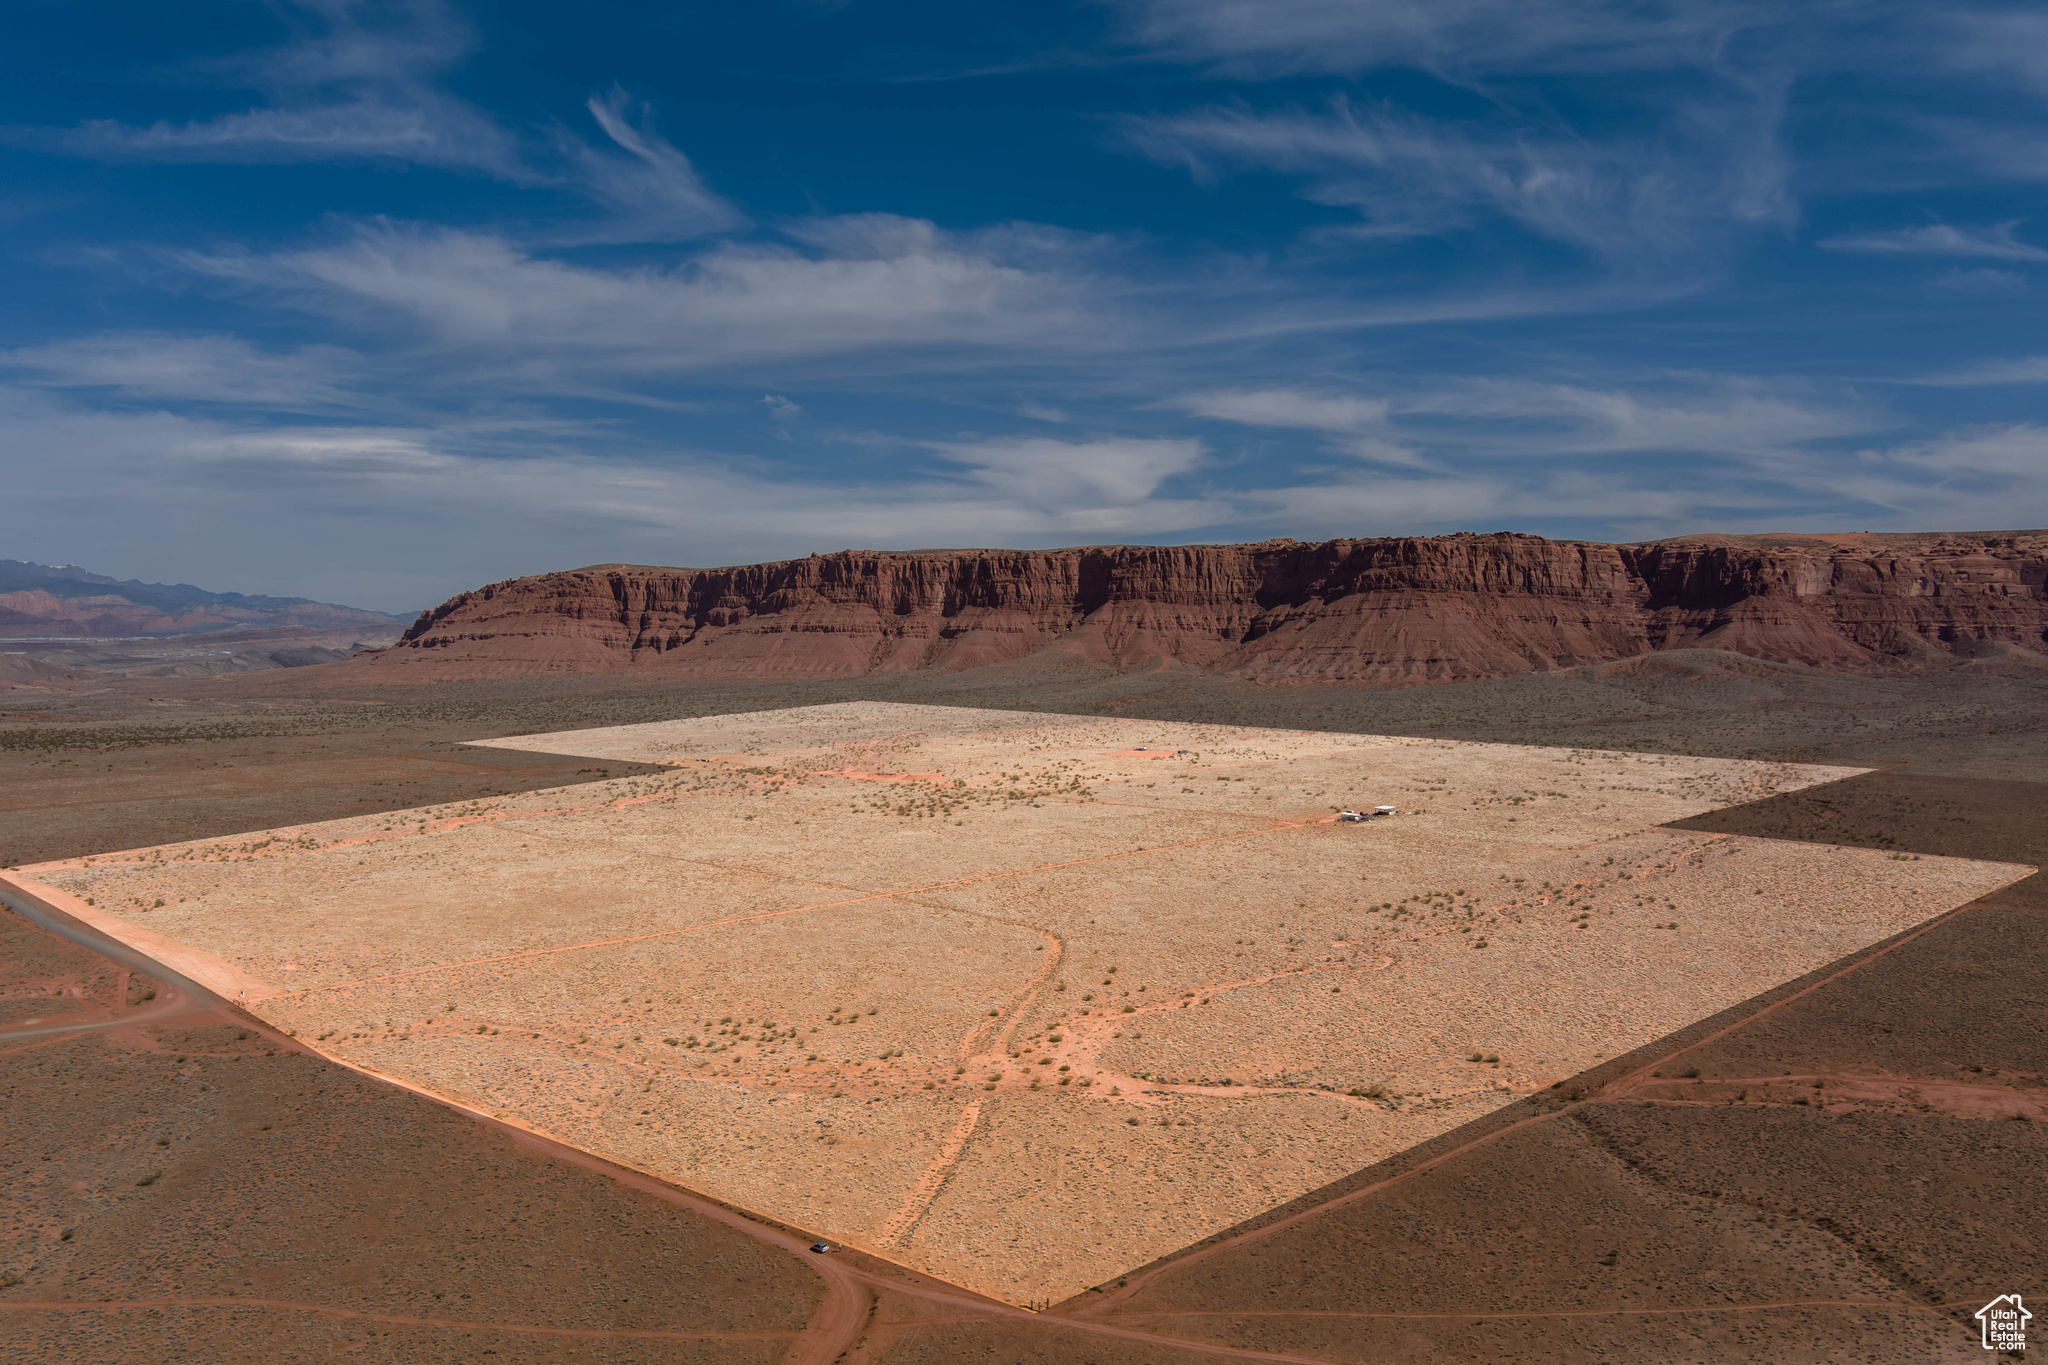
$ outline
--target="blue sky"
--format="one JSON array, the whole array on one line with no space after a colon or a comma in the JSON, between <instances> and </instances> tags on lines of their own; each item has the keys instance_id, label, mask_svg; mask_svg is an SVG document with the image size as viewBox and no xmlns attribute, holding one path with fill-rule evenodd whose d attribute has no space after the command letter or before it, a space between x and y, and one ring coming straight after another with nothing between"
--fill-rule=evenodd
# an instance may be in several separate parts
<instances>
[{"instance_id":1,"label":"blue sky","mask_svg":"<svg viewBox=\"0 0 2048 1365\"><path fill-rule=\"evenodd\" d=\"M6 556L407 611L491 579L594 562L731 563L837 549L1196 541L1508 529L1599 540L1774 529L1982 529L2048 525L2048 10L2023 5L1495 0L1153 0L617 6L256 0L180 5L17 0L0 63L0 524Z\"/></svg>"}]
</instances>

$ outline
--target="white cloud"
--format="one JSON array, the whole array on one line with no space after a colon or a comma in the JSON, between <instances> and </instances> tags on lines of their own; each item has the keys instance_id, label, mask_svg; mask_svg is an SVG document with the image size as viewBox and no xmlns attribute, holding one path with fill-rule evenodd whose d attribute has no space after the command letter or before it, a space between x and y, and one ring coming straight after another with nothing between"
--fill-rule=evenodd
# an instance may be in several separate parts
<instances>
[{"instance_id":1,"label":"white cloud","mask_svg":"<svg viewBox=\"0 0 2048 1365\"><path fill-rule=\"evenodd\" d=\"M2038 524L2048 516L2048 431L2037 425L1974 428L1886 446L1847 446L1856 412L1807 397L1702 377L1682 396L1579 386L1442 385L1351 396L1334 390L1218 390L1193 402L1220 421L1311 431L1337 444L1372 437L1383 404L1387 430L1430 455L1432 469L1371 470L1347 463L1312 474L1293 461L1243 462L1186 437L988 435L882 449L852 477L808 464L628 443L605 423L550 423L513 414L407 425L261 424L227 418L88 411L52 394L0 387L10 497L0 501L0 532L20 553L405 610L490 579L589 562L736 563L846 547L1031 546L1112 541L1392 534L1567 522L1658 535L1703 528L1751 529L1852 514L1860 525L1912 528ZM1627 450L1647 458L1587 463L1584 455Z\"/></svg>"},{"instance_id":2,"label":"white cloud","mask_svg":"<svg viewBox=\"0 0 2048 1365\"><path fill-rule=\"evenodd\" d=\"M1779 105L1775 95L1758 91L1744 101L1675 110L1659 136L1596 141L1559 129L1456 126L1335 101L1327 113L1211 108L1183 115L1137 119L1124 126L1135 147L1163 164L1181 164L1204 178L1231 166L1308 176L1307 198L1358 210L1367 235L1396 238L1452 233L1491 217L1511 220L1533 232L1615 258L1696 250L1705 239L1732 226L1787 225L1796 215L1776 137Z\"/></svg>"},{"instance_id":3,"label":"white cloud","mask_svg":"<svg viewBox=\"0 0 2048 1365\"><path fill-rule=\"evenodd\" d=\"M362 401L346 387L363 369L361 357L340 347L316 345L289 352L264 352L233 336L118 333L0 351L0 369L18 370L28 383L54 388L105 389L127 398L227 403L301 411L348 405Z\"/></svg>"},{"instance_id":4,"label":"white cloud","mask_svg":"<svg viewBox=\"0 0 2048 1365\"><path fill-rule=\"evenodd\" d=\"M471 34L438 0L377 4L362 0L294 0L293 8L320 28L281 47L215 66L213 73L237 88L256 88L269 99L264 105L199 120L137 124L92 119L70 129L12 130L12 139L101 159L257 163L387 161L478 173L529 188L554 188L576 193L607 210L605 217L556 226L547 235L557 243L668 242L747 227L747 217L706 185L686 155L654 130L650 110L616 88L585 105L604 138L602 146L559 128L550 140L523 136L441 88L438 82L472 47Z\"/></svg>"},{"instance_id":5,"label":"white cloud","mask_svg":"<svg viewBox=\"0 0 2048 1365\"><path fill-rule=\"evenodd\" d=\"M170 453L193 462L231 470L235 477L283 481L315 477L357 481L365 479L411 479L469 471L470 462L433 448L429 437L418 431L350 428L278 428L199 437L183 442Z\"/></svg>"},{"instance_id":6,"label":"white cloud","mask_svg":"<svg viewBox=\"0 0 2048 1365\"><path fill-rule=\"evenodd\" d=\"M1288 388L1284 389L1224 389L1189 394L1176 401L1176 406L1203 417L1249 425L1331 432L1354 433L1384 428L1390 404L1389 399L1327 394Z\"/></svg>"},{"instance_id":7,"label":"white cloud","mask_svg":"<svg viewBox=\"0 0 2048 1365\"><path fill-rule=\"evenodd\" d=\"M1769 70L1991 73L2048 88L2048 20L2035 8L1991 3L1912 7L1881 0L1841 0L1820 6L1769 4L1762 0L1120 0L1126 41L1150 58L1206 65L1239 79L1408 67L1481 90L1495 91L1501 78L1686 72L1733 73Z\"/></svg>"},{"instance_id":8,"label":"white cloud","mask_svg":"<svg viewBox=\"0 0 2048 1365\"><path fill-rule=\"evenodd\" d=\"M1619 455L1658 452L1692 452L1737 456L1775 456L1813 442L1863 434L1892 424L1888 416L1842 402L1821 399L1795 386L1774 386L1747 379L1699 377L1637 390L1515 380L1467 380L1419 390L1400 399L1396 410L1404 417L1430 416L1467 422L1466 440L1489 449L1520 451L1525 457L1547 454Z\"/></svg>"},{"instance_id":9,"label":"white cloud","mask_svg":"<svg viewBox=\"0 0 2048 1365\"><path fill-rule=\"evenodd\" d=\"M1128 519L1130 508L1152 499L1166 479L1194 470L1204 452L1196 440L1120 438L1074 441L1035 437L1014 437L931 444L927 447L968 471L969 478L1023 507L1062 517L1078 517L1097 530Z\"/></svg>"},{"instance_id":10,"label":"white cloud","mask_svg":"<svg viewBox=\"0 0 2048 1365\"><path fill-rule=\"evenodd\" d=\"M1948 16L1958 40L1944 53L1949 64L1961 69L2013 75L2039 89L2048 90L2048 17L2035 7L2009 8L1958 8Z\"/></svg>"},{"instance_id":11,"label":"white cloud","mask_svg":"<svg viewBox=\"0 0 2048 1365\"><path fill-rule=\"evenodd\" d=\"M471 47L469 31L435 0L378 6L359 0L301 0L294 8L320 28L282 47L224 64L224 73L234 86L259 89L270 104L200 120L139 125L92 119L68 131L45 132L39 140L74 154L106 158L246 162L388 160L474 171L514 181L531 181L513 137L474 107L439 90L433 82Z\"/></svg>"},{"instance_id":12,"label":"white cloud","mask_svg":"<svg viewBox=\"0 0 2048 1365\"><path fill-rule=\"evenodd\" d=\"M339 245L269 255L185 253L174 260L197 275L258 289L329 316L409 325L443 346L544 358L569 370L592 366L664 374L758 360L870 353L896 348L954 348L944 363L969 363L958 348L1092 347L1112 344L1120 329L1104 311L1110 287L1079 272L1088 244L1072 237L1063 262L1034 235L1008 231L954 235L917 220L867 216L808 224L816 239L847 249L848 254L825 254L764 245L717 245L672 268L598 268L535 254L499 236L383 224L367 224Z\"/></svg>"},{"instance_id":13,"label":"white cloud","mask_svg":"<svg viewBox=\"0 0 2048 1365\"><path fill-rule=\"evenodd\" d=\"M1862 458L1881 465L1904 466L1941 475L1946 480L1988 479L2019 480L2030 485L2037 506L2048 492L2048 425L2015 424L1972 429L1889 449L1860 452Z\"/></svg>"},{"instance_id":14,"label":"white cloud","mask_svg":"<svg viewBox=\"0 0 2048 1365\"><path fill-rule=\"evenodd\" d=\"M1218 389L1182 395L1170 404L1196 416L1250 426L1321 432L1344 438L1333 443L1345 453L1377 463L1428 469L1431 463L1394 435L1389 418L1390 400L1286 388L1265 389Z\"/></svg>"},{"instance_id":15,"label":"white cloud","mask_svg":"<svg viewBox=\"0 0 2048 1365\"><path fill-rule=\"evenodd\" d=\"M643 104L636 113L626 92L616 88L607 95L590 99L586 106L607 137L624 155L602 152L579 139L565 138L564 149L576 166L585 191L614 211L611 219L576 231L578 241L656 242L685 240L709 233L747 227L747 220L733 205L706 187L687 156L654 131L650 110Z\"/></svg>"},{"instance_id":16,"label":"white cloud","mask_svg":"<svg viewBox=\"0 0 2048 1365\"><path fill-rule=\"evenodd\" d=\"M1171 405L1200 417L1254 426L1315 431L1363 438L1364 444L1339 446L1372 458L1442 470L1477 458L1523 461L1687 451L1729 457L1777 456L1822 441L1868 433L1891 424L1887 416L1790 387L1706 375L1634 389L1514 380L1473 380L1439 377L1380 382L1377 393L1349 394L1293 389L1222 389L1183 395Z\"/></svg>"},{"instance_id":17,"label":"white cloud","mask_svg":"<svg viewBox=\"0 0 2048 1365\"><path fill-rule=\"evenodd\" d=\"M23 553L142 567L202 582L245 583L393 610L414 609L479 582L574 564L631 558L660 564L742 562L852 546L884 548L950 544L1026 546L1154 537L1218 525L1244 512L1242 500L1200 491L1184 497L1161 491L1169 479L1197 473L1203 450L1195 441L1113 438L1067 442L996 437L926 445L930 467L920 471L879 463L871 477L829 478L798 468L698 451L606 449L602 426L533 431L524 423L362 427L307 425L263 428L215 418L93 412L0 386L0 421L9 432L9 499L0 500L0 534Z\"/></svg>"},{"instance_id":18,"label":"white cloud","mask_svg":"<svg viewBox=\"0 0 2048 1365\"><path fill-rule=\"evenodd\" d=\"M1503 70L1583 73L1707 66L1720 61L1732 38L1747 28L1778 25L1784 12L1776 7L1733 0L1650 0L1338 0L1126 0L1131 38L1155 57L1220 66L1231 73L1259 75L1409 66L1459 78Z\"/></svg>"},{"instance_id":19,"label":"white cloud","mask_svg":"<svg viewBox=\"0 0 2048 1365\"><path fill-rule=\"evenodd\" d=\"M1805 491L1816 504L1834 507L1857 504L1874 510L1865 524L1910 529L1996 530L2038 527L2048 523L2048 429L2031 423L1963 429L1900 445L1869 448L1807 462L1781 471L1786 486Z\"/></svg>"},{"instance_id":20,"label":"white cloud","mask_svg":"<svg viewBox=\"0 0 2048 1365\"><path fill-rule=\"evenodd\" d=\"M2048 383L2048 355L2035 355L2000 361L1992 361L1922 377L1914 382L1925 385L1944 387L1966 387Z\"/></svg>"},{"instance_id":21,"label":"white cloud","mask_svg":"<svg viewBox=\"0 0 2048 1365\"><path fill-rule=\"evenodd\" d=\"M1827 250L1880 254L1927 254L2031 262L2048 262L2048 249L2021 242L2016 236L2017 220L1979 229L1959 228L1945 223L1876 233L1836 236L1821 240L1818 245Z\"/></svg>"},{"instance_id":22,"label":"white cloud","mask_svg":"<svg viewBox=\"0 0 2048 1365\"><path fill-rule=\"evenodd\" d=\"M438 97L391 104L382 97L366 97L345 103L300 109L254 109L199 122L137 126L96 119L49 140L60 149L83 156L175 161L266 162L388 160L479 171L510 180L530 180L510 136L468 107Z\"/></svg>"}]
</instances>

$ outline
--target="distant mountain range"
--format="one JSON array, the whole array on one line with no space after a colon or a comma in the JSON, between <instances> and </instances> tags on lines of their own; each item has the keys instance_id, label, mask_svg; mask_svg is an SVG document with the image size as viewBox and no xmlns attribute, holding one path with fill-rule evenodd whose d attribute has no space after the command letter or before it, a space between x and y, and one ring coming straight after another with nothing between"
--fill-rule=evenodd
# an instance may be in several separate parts
<instances>
[{"instance_id":1,"label":"distant mountain range","mask_svg":"<svg viewBox=\"0 0 2048 1365\"><path fill-rule=\"evenodd\" d=\"M400 632L410 618L297 598L211 592L189 584L165 584L116 579L69 565L53 566L18 560L0 560L0 639L94 639L178 638L250 632L343 636L383 642Z\"/></svg>"}]
</instances>

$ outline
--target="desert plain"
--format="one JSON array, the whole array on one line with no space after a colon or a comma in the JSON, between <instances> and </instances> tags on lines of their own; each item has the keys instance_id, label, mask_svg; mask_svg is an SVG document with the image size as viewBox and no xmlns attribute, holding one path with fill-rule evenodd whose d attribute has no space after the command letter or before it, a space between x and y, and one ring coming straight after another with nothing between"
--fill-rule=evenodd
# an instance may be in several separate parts
<instances>
[{"instance_id":1,"label":"desert plain","mask_svg":"<svg viewBox=\"0 0 2048 1365\"><path fill-rule=\"evenodd\" d=\"M1039 1306L1115 1285L1119 1277L2013 883L2034 869L2006 862L1668 826L1856 777L1848 766L857 701L485 740L483 746L636 766L637 775L28 865L17 874L119 939L177 946L178 967L316 1051L771 1218L1013 1304ZM1353 824L1339 811L1393 806L1393 814Z\"/></svg>"}]
</instances>

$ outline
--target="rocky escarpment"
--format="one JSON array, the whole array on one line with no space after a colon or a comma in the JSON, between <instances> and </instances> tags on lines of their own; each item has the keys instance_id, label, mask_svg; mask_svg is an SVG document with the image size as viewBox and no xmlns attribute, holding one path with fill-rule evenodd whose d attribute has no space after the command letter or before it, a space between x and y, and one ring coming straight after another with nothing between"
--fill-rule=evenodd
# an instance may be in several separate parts
<instances>
[{"instance_id":1,"label":"rocky escarpment","mask_svg":"<svg viewBox=\"0 0 2048 1365\"><path fill-rule=\"evenodd\" d=\"M1565 542L1513 534L1170 547L1125 546L1046 551L843 552L793 561L705 570L606 565L512 580L461 594L420 617L396 646L348 665L364 678L427 679L552 672L721 677L845 676L884 671L969 668L1044 654L1128 665L1165 658L1267 681L1445 682L1620 660L1691 645L1792 663L1879 672L1999 648L2048 649L2048 532L1970 534L1704 537L1631 545Z\"/></svg>"}]
</instances>

